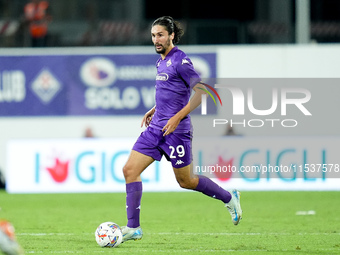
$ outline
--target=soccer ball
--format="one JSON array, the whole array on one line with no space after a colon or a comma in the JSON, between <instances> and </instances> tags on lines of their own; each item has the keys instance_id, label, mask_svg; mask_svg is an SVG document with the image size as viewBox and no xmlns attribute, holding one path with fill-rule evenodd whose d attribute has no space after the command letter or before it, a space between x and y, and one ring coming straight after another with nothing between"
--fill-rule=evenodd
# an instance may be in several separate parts
<instances>
[{"instance_id":1,"label":"soccer ball","mask_svg":"<svg viewBox=\"0 0 340 255\"><path fill-rule=\"evenodd\" d=\"M107 247L111 248L116 247L122 242L122 232L118 224L117 224L113 222L105 222L101 224L100 224L96 230L95 233L96 242L97 242L99 246L103 247Z\"/></svg>"}]
</instances>

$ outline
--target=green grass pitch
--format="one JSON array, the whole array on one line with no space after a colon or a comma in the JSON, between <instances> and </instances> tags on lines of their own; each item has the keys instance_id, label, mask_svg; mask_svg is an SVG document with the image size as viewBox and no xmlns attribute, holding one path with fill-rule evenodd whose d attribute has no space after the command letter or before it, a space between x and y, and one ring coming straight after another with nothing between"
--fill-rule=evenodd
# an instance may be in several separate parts
<instances>
[{"instance_id":1,"label":"green grass pitch","mask_svg":"<svg viewBox=\"0 0 340 255\"><path fill-rule=\"evenodd\" d=\"M196 192L144 193L142 200L141 222L144 233L143 239L139 241L130 241L122 244L116 248L101 248L95 243L94 231L99 224L105 221L113 221L121 225L126 225L125 198L125 193L99 194L8 194L2 191L0 195L0 218L5 218L11 221L15 227L18 240L25 250L26 254L185 254L304 254L340 254L340 192L242 192L241 201L243 212L243 219L237 227L232 224L229 214L221 202L202 195ZM315 210L315 215L295 215L299 211L305 212Z\"/></svg>"}]
</instances>

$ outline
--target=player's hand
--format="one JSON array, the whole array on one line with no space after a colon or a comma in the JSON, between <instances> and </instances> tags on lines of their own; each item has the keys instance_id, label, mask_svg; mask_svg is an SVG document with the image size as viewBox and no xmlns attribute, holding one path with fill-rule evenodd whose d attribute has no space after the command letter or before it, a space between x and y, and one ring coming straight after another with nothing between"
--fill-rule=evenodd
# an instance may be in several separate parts
<instances>
[{"instance_id":1,"label":"player's hand","mask_svg":"<svg viewBox=\"0 0 340 255\"><path fill-rule=\"evenodd\" d=\"M145 114L143 118L141 123L141 127L143 127L144 124L146 128L147 127L149 126L153 116L154 112L154 108L153 108Z\"/></svg>"},{"instance_id":2,"label":"player's hand","mask_svg":"<svg viewBox=\"0 0 340 255\"><path fill-rule=\"evenodd\" d=\"M163 136L165 136L169 134L170 134L175 131L175 130L179 124L181 119L179 118L176 115L174 116L168 120L167 124L163 127L162 131L164 132Z\"/></svg>"}]
</instances>

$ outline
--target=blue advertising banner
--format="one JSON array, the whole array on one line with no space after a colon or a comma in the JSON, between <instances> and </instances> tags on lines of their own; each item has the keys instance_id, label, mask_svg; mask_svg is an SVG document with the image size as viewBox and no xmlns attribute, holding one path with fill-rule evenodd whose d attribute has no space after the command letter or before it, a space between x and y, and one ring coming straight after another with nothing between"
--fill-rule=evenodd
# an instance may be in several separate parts
<instances>
[{"instance_id":1,"label":"blue advertising banner","mask_svg":"<svg viewBox=\"0 0 340 255\"><path fill-rule=\"evenodd\" d=\"M0 116L16 116L39 115L63 115L67 114L68 108L68 103L66 100L68 92L67 86L68 74L65 70L65 57L57 56L8 56L4 57L0 57Z\"/></svg>"},{"instance_id":2,"label":"blue advertising banner","mask_svg":"<svg viewBox=\"0 0 340 255\"><path fill-rule=\"evenodd\" d=\"M156 68L155 63L160 55L154 54L105 54L101 55L57 55L17 56L0 56L0 116L51 116L76 115L80 116L91 115L134 115L143 114L154 106ZM188 54L197 70L203 78L216 77L216 53L211 53Z\"/></svg>"}]
</instances>

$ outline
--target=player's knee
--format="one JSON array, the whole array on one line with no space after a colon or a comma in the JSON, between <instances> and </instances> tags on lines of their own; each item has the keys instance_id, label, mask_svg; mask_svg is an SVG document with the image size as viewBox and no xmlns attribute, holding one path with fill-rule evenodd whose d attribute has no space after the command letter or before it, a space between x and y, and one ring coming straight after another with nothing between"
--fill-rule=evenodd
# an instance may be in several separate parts
<instances>
[{"instance_id":1,"label":"player's knee","mask_svg":"<svg viewBox=\"0 0 340 255\"><path fill-rule=\"evenodd\" d=\"M179 183L179 184L181 188L188 189L194 189L196 188L195 184L191 181L191 179L188 180L180 179L176 181Z\"/></svg>"},{"instance_id":2,"label":"player's knee","mask_svg":"<svg viewBox=\"0 0 340 255\"><path fill-rule=\"evenodd\" d=\"M126 180L132 177L134 172L132 167L130 167L130 166L128 163L124 165L123 170L123 174Z\"/></svg>"}]
</instances>

